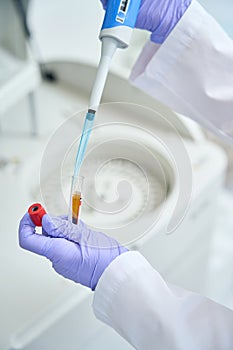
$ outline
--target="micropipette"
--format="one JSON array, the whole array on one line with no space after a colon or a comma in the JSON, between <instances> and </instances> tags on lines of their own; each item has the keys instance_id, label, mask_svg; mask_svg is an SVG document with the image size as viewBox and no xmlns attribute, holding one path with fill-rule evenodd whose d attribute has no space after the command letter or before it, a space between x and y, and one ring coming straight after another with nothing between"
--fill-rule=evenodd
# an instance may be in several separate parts
<instances>
[{"instance_id":1,"label":"micropipette","mask_svg":"<svg viewBox=\"0 0 233 350\"><path fill-rule=\"evenodd\" d=\"M141 2L141 0L108 0L104 20L99 37L102 42L101 56L90 98L88 111L85 118L81 137L75 162L74 173L71 189L71 207L72 205L72 200L73 184L80 170L82 164L94 121L95 115L96 112L100 103L106 80L110 66L111 60L117 48L127 48L129 44L130 38L134 27Z\"/></svg>"}]
</instances>

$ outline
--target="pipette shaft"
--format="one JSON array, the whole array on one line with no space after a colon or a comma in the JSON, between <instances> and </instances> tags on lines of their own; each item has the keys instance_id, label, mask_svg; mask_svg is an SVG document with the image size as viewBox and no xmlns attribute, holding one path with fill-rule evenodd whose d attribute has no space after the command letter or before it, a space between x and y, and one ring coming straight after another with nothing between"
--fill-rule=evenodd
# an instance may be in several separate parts
<instances>
[{"instance_id":1,"label":"pipette shaft","mask_svg":"<svg viewBox=\"0 0 233 350\"><path fill-rule=\"evenodd\" d=\"M104 21L101 29L100 36L102 43L101 56L95 80L91 94L89 104L88 112L86 115L75 163L74 175L73 179L75 179L78 175L84 158L88 142L94 121L95 115L96 112L100 103L110 66L112 58L117 48L124 48L128 47L132 31L134 27L141 2L141 0L108 0Z\"/></svg>"},{"instance_id":2,"label":"pipette shaft","mask_svg":"<svg viewBox=\"0 0 233 350\"><path fill-rule=\"evenodd\" d=\"M89 103L88 112L85 119L83 130L76 159L74 175L77 175L80 169L84 157L94 120L95 114L100 103L112 58L117 48L124 48L128 47L132 31L134 27L141 2L141 0L108 0L107 6L103 24L101 29L100 36L102 43L101 56Z\"/></svg>"}]
</instances>

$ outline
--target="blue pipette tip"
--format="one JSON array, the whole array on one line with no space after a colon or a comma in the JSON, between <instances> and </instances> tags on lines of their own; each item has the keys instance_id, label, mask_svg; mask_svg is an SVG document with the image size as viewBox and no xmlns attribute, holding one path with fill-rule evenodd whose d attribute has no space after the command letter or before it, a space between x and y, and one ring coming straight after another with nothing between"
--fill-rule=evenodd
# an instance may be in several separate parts
<instances>
[{"instance_id":1,"label":"blue pipette tip","mask_svg":"<svg viewBox=\"0 0 233 350\"><path fill-rule=\"evenodd\" d=\"M82 132L81 140L80 141L75 163L74 176L77 176L81 167L83 161L87 146L88 142L92 129L92 124L93 126L96 111L89 109L86 115Z\"/></svg>"}]
</instances>

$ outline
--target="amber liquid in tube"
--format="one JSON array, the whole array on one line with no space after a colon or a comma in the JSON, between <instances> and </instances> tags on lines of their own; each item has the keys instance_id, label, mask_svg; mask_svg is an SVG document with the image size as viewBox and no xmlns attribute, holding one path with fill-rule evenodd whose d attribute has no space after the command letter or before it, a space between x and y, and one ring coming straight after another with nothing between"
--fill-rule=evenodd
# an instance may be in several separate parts
<instances>
[{"instance_id":1,"label":"amber liquid in tube","mask_svg":"<svg viewBox=\"0 0 233 350\"><path fill-rule=\"evenodd\" d=\"M75 192L72 196L72 222L73 224L77 224L78 223L78 219L79 213L81 202L81 193L79 192Z\"/></svg>"}]
</instances>

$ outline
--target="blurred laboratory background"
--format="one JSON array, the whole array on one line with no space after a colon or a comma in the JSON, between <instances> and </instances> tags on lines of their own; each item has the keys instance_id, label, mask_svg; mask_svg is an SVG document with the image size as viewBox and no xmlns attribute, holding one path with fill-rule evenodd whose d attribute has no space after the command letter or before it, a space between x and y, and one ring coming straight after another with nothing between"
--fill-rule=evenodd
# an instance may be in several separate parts
<instances>
[{"instance_id":1,"label":"blurred laboratory background","mask_svg":"<svg viewBox=\"0 0 233 350\"><path fill-rule=\"evenodd\" d=\"M28 1L0 0L0 160L1 216L0 231L1 239L0 268L0 349L48 350L79 349L131 349L129 345L112 330L95 319L91 308L92 292L57 275L47 260L19 248L17 234L20 219L32 202L45 202L46 208L52 214L61 214L66 208L58 193L62 185L66 200L76 145L74 135L79 136L100 54L99 32L103 18L102 5L96 0L32 0ZM106 233L111 225L124 227L117 238L143 253L155 268L170 282L205 295L233 309L233 148L182 115L178 115L163 105L130 86L128 79L131 69L144 44L149 38L149 33L134 30L131 46L125 51L118 51L113 60L102 102L108 103L101 106L96 120L103 126L96 130L90 142L91 152L86 165L87 182L89 169L95 170L99 163L104 165L109 158L113 160L101 168L101 176L96 176L98 197L111 202L116 183L123 179L131 183L136 199L127 209L122 217L116 216L109 217L95 210L98 206L96 197L91 198L83 205L82 214L84 220L93 227L106 223ZM167 127L160 115L170 122L178 132L188 156L192 172L192 197L182 221L169 235L164 232L170 217L170 208L176 203L179 180L171 157L156 141L148 137L148 130L155 132L172 144L176 133ZM200 0L201 4L219 21L229 35L233 38L233 0ZM144 237L132 237L132 221L143 209L146 213L137 228L142 228L151 221L162 205L164 210L157 218L156 227L150 228ZM160 161L162 172L152 165L147 151ZM145 208L146 188L148 184L152 195L149 205ZM131 140L124 149L119 148L119 134L121 134L121 145ZM118 123L118 127L112 128L110 123ZM65 179L61 186L61 171ZM143 161L143 172L138 165ZM134 108L135 103L143 107ZM182 170L189 173L188 167ZM123 123L127 124L123 130Z\"/></svg>"}]
</instances>

